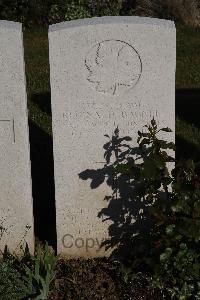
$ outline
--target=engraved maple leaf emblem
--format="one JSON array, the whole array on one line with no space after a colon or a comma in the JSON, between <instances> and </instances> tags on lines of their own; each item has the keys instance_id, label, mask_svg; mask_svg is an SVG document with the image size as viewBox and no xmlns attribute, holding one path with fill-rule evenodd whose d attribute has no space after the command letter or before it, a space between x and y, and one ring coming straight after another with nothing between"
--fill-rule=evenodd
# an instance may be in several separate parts
<instances>
[{"instance_id":1,"label":"engraved maple leaf emblem","mask_svg":"<svg viewBox=\"0 0 200 300\"><path fill-rule=\"evenodd\" d=\"M94 46L89 53L85 61L86 68L89 72L87 79L89 82L94 84L96 91L101 92L108 93L113 95L120 94L124 91L136 85L141 75L141 60L138 54L133 47L126 43L121 41L113 40L108 40L100 43Z\"/></svg>"}]
</instances>

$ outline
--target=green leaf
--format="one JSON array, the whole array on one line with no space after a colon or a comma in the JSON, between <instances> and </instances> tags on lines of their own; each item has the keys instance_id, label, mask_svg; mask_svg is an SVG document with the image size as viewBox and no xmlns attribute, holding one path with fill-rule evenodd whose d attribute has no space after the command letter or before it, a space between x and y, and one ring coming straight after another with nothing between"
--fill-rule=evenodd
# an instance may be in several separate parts
<instances>
[{"instance_id":1,"label":"green leaf","mask_svg":"<svg viewBox=\"0 0 200 300\"><path fill-rule=\"evenodd\" d=\"M131 167L130 168L129 164L118 164L115 168L116 172L121 173L125 173L129 172Z\"/></svg>"},{"instance_id":2,"label":"green leaf","mask_svg":"<svg viewBox=\"0 0 200 300\"><path fill-rule=\"evenodd\" d=\"M160 255L160 260L161 262L165 262L165 261L169 260L170 257L172 253L172 249L170 248L166 248L165 252Z\"/></svg>"},{"instance_id":3,"label":"green leaf","mask_svg":"<svg viewBox=\"0 0 200 300\"><path fill-rule=\"evenodd\" d=\"M175 227L175 226L173 223L172 225L168 225L166 228L166 234L171 236L172 235L173 235Z\"/></svg>"}]
</instances>

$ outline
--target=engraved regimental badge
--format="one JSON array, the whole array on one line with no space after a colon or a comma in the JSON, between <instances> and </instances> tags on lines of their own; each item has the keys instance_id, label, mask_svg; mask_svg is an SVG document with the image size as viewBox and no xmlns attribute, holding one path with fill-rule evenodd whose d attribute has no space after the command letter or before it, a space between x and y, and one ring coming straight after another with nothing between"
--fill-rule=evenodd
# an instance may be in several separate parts
<instances>
[{"instance_id":1,"label":"engraved regimental badge","mask_svg":"<svg viewBox=\"0 0 200 300\"><path fill-rule=\"evenodd\" d=\"M123 41L117 40L107 40L99 43L93 46L90 50L85 60L85 65L89 73L87 79L87 80L96 91L112 95L122 95L126 91L135 86L138 82L141 76L142 70L142 63L141 58L137 51L134 48L134 47Z\"/></svg>"}]
</instances>

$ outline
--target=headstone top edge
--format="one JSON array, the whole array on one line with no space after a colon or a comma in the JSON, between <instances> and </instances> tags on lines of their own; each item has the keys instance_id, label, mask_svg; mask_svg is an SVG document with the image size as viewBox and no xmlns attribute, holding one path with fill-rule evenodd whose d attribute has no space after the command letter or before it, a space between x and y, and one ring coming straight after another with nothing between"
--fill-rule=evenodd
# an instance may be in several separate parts
<instances>
[{"instance_id":1,"label":"headstone top edge","mask_svg":"<svg viewBox=\"0 0 200 300\"><path fill-rule=\"evenodd\" d=\"M105 16L101 17L96 17L90 18L80 19L69 21L62 22L50 25L49 28L49 32L76 27L83 26L91 25L106 24L114 24L118 23L131 24L149 25L156 26L162 26L168 28L175 29L175 25L174 21L162 19L148 17L130 16Z\"/></svg>"},{"instance_id":2,"label":"headstone top edge","mask_svg":"<svg viewBox=\"0 0 200 300\"><path fill-rule=\"evenodd\" d=\"M22 23L18 22L11 21L5 20L0 20L0 28L4 28L18 30L20 31L22 28Z\"/></svg>"}]
</instances>

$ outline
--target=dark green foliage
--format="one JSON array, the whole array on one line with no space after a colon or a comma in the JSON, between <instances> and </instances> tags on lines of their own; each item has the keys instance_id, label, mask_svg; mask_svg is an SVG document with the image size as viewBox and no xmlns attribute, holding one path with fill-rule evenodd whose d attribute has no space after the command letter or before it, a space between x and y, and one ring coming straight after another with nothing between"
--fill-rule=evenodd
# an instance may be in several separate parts
<instances>
[{"instance_id":1,"label":"dark green foliage","mask_svg":"<svg viewBox=\"0 0 200 300\"><path fill-rule=\"evenodd\" d=\"M125 1L123 0L98 0L94 1L90 0L88 1L88 5L93 16L99 16L116 15L120 15L124 4L125 4Z\"/></svg>"},{"instance_id":2,"label":"dark green foliage","mask_svg":"<svg viewBox=\"0 0 200 300\"><path fill-rule=\"evenodd\" d=\"M13 20L23 22L26 18L28 15L29 5L29 1L27 0L1 0L0 3L0 18L3 19Z\"/></svg>"},{"instance_id":3,"label":"dark green foliage","mask_svg":"<svg viewBox=\"0 0 200 300\"><path fill-rule=\"evenodd\" d=\"M187 162L181 161L179 162L173 172L174 177L171 195L171 201L169 201L167 218L162 220L162 225L158 221L158 217L163 209L163 205L155 205L153 212L157 224L159 229L157 233L159 254L160 254L160 263L154 266L154 286L161 288L169 294L172 298L179 299L190 299L189 297L195 296L195 299L200 299L200 254L199 250L200 244L200 189L199 163L195 164L192 160L185 161Z\"/></svg>"},{"instance_id":4,"label":"dark green foliage","mask_svg":"<svg viewBox=\"0 0 200 300\"><path fill-rule=\"evenodd\" d=\"M184 1L176 0L138 0L140 1L132 0L68 0L0 0L0 18L5 19L22 22L27 27L33 24L47 25L52 23L56 23L62 21L98 16L115 15L136 15L170 19L177 21L178 23L185 24L192 26L199 26L200 14L197 1L193 0Z\"/></svg>"},{"instance_id":5,"label":"dark green foliage","mask_svg":"<svg viewBox=\"0 0 200 300\"><path fill-rule=\"evenodd\" d=\"M53 23L63 21L86 18L91 17L91 13L87 4L87 1L83 0L73 0L65 1L61 0L59 1L54 1L51 5L49 12L48 19L49 19L49 23Z\"/></svg>"},{"instance_id":6,"label":"dark green foliage","mask_svg":"<svg viewBox=\"0 0 200 300\"><path fill-rule=\"evenodd\" d=\"M38 300L42 300L47 299L50 291L50 285L51 285L55 275L55 268L58 257L54 256L54 254L50 252L48 245L46 243L44 249L38 246L35 257L30 254L27 245L24 251L24 255L20 259L10 253L6 247L1 261L0 262L0 299L10 300L33 299Z\"/></svg>"},{"instance_id":7,"label":"dark green foliage","mask_svg":"<svg viewBox=\"0 0 200 300\"><path fill-rule=\"evenodd\" d=\"M29 26L33 24L41 24L45 25L62 21L69 20L85 18L94 16L113 15L119 15L122 8L125 3L125 0L106 0L102 1L78 0L48 0L44 1L40 0L0 0L0 19L5 19L22 22L24 25Z\"/></svg>"},{"instance_id":8,"label":"dark green foliage","mask_svg":"<svg viewBox=\"0 0 200 300\"><path fill-rule=\"evenodd\" d=\"M24 25L29 26L33 24L47 24L48 22L48 14L51 4L52 0L41 1L43 0L30 0L32 1L26 0L0 0L0 19L4 19L8 20L17 21L24 23Z\"/></svg>"},{"instance_id":9,"label":"dark green foliage","mask_svg":"<svg viewBox=\"0 0 200 300\"><path fill-rule=\"evenodd\" d=\"M150 239L140 241L142 242L140 249L144 250L149 248L148 252L142 251L143 257L141 264L145 262L153 277L153 286L162 290L167 299L188 299L193 296L196 299L200 299L200 255L199 251L200 243L200 176L200 171L199 164L194 164L193 160L183 161L179 161L170 176L166 163L174 160L167 155L166 149L174 149L173 143L168 143L157 138L157 134L160 130L170 132L168 128L157 129L156 122L152 120L147 133L139 133L138 143L141 150L143 161L139 177L143 182L142 192L146 200L152 204L149 207L148 211L152 219L152 226L148 233ZM164 192L161 196L159 191L161 187ZM168 187L171 182L172 188L169 192ZM130 164L129 171L133 168Z\"/></svg>"},{"instance_id":10,"label":"dark green foliage","mask_svg":"<svg viewBox=\"0 0 200 300\"><path fill-rule=\"evenodd\" d=\"M0 262L0 299L11 300L16 299L14 300L18 300L23 299L29 295L30 295L30 291L29 287L28 282L25 276L25 263L28 264L30 263L30 258L27 251L25 251L24 257L20 260L18 259L14 256L10 254L7 248L6 246L2 258Z\"/></svg>"}]
</instances>

